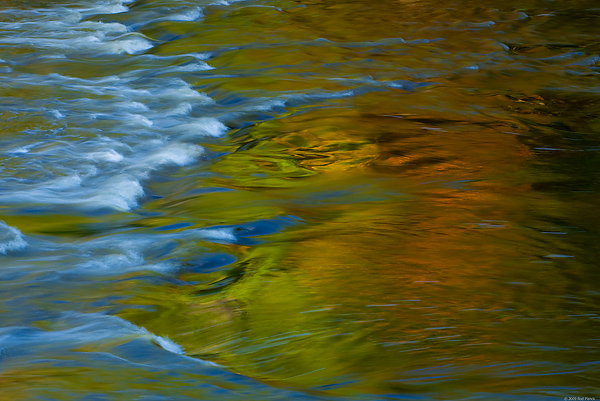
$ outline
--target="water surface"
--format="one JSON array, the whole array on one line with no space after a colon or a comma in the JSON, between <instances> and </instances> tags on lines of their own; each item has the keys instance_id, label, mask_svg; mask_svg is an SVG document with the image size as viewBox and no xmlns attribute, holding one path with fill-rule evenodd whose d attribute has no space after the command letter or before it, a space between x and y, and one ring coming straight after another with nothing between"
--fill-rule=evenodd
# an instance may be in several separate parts
<instances>
[{"instance_id":1,"label":"water surface","mask_svg":"<svg viewBox=\"0 0 600 401\"><path fill-rule=\"evenodd\" d=\"M261 0L235 1L5 0L0 6L0 344L0 386L5 399L86 400L369 400L420 399L552 400L569 396L599 397L599 264L600 218L596 211L600 197L600 12L595 1L378 1Z\"/></svg>"}]
</instances>

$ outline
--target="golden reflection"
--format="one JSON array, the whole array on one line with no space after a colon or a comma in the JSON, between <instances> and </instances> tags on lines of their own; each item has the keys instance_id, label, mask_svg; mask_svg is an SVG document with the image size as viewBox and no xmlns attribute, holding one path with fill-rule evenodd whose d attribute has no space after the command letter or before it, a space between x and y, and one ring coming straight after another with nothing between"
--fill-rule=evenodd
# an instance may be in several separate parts
<instances>
[{"instance_id":1,"label":"golden reflection","mask_svg":"<svg viewBox=\"0 0 600 401\"><path fill-rule=\"evenodd\" d=\"M571 178L568 163L555 167L538 149L564 139L552 124L589 121L572 132L597 132L597 121L576 113L594 101L543 93L539 88L551 81L566 87L572 78L549 71L521 69L520 46L504 45L525 31L518 9L536 3L509 1L501 4L458 2L459 8L428 1L330 2L314 0L302 7L259 10L249 7L232 12L220 7L208 8L203 35L189 35L154 49L160 56L185 51L214 51L214 43L232 45L209 61L228 77L196 76L194 83L223 103L276 96L285 100L285 112L268 110L254 125L231 130L231 143L216 149L224 154L208 168L211 174L198 179L198 186L229 190L182 198L174 194L147 206L211 225L287 216L298 218L298 224L250 246L191 244L234 254L238 261L214 274L182 273L179 277L191 285L154 287L152 299L131 298L126 304L154 306L155 310L126 309L121 316L176 340L191 355L219 362L235 371L279 385L337 394L435 391L459 399L461 392L502 392L566 382L544 366L593 361L592 355L573 347L594 336L592 325L586 326L569 313L590 307L592 294L578 305L562 295L596 290L584 280L587 270L573 255L595 262L596 258L582 250L571 224L595 228L591 196L558 195L536 189L543 182ZM293 91L331 95L325 106L309 108L286 98ZM150 36L177 27L155 26L144 32ZM547 47L537 49L542 56L560 55L560 51ZM589 219L567 205L567 198L589 214ZM590 380L568 376L575 386ZM530 41L540 41L533 25ZM262 26L260 30L245 31L246 26Z\"/></svg>"},{"instance_id":2,"label":"golden reflection","mask_svg":"<svg viewBox=\"0 0 600 401\"><path fill-rule=\"evenodd\" d=\"M521 137L528 131L519 120L457 111L468 107L472 95L439 89L412 93L368 93L334 107L308 110L232 132L236 148L210 167L219 177L207 181L235 190L191 198L178 205L189 215L204 219L217 215L225 221L232 212L237 219L258 216L294 215L303 222L297 228L265 238L266 243L252 246L218 245L237 256L239 261L217 276L180 276L197 283L190 288L163 288L149 303L158 309L151 313L130 309L122 316L176 340L191 355L219 362L236 371L275 384L345 395L361 392L461 391L499 391L491 377L505 370L530 375L546 373L538 364L517 368L524 358L564 363L562 353L547 354L542 347L574 346L579 340L567 337L567 328L578 323L561 311L566 301L553 295L569 292L561 266L570 261L552 259L546 249L561 248L566 255L578 251L557 237L539 234L554 227L541 227L535 213L549 213L556 218L570 219L561 200L531 189L538 156ZM527 379L514 376L502 391L527 386ZM535 385L551 386L554 379L538 376ZM497 95L480 99L495 108L499 101ZM556 337L529 334L530 330L559 333ZM519 346L527 340L540 345L540 349ZM419 113L414 104L432 106L427 112ZM591 335L590 328L578 331L581 338ZM437 372L432 367L452 365Z\"/></svg>"},{"instance_id":3,"label":"golden reflection","mask_svg":"<svg viewBox=\"0 0 600 401\"><path fill-rule=\"evenodd\" d=\"M177 289L152 301L160 309L159 318L131 311L123 317L144 323L158 333L167 333L193 355L217 361L243 374L284 385L316 388L360 377L360 385L325 390L340 395L353 391L397 391L400 382L405 392L432 385L426 377L432 364L454 363L462 371L460 384L434 384L448 392L465 385L474 391L493 391L490 381L477 379L479 365L518 363L521 355L509 345L522 340L526 319L547 317L560 307L560 300L549 301L549 295L566 291L559 270L549 270L547 264L537 264L541 250L527 227L529 202L553 202L531 192L526 171L532 155L504 123L481 117L448 120L436 115L388 114L393 100L398 111L406 107L404 97L389 98L381 113L374 113L380 94L362 96L360 108L318 110L267 122L241 132L236 141L245 150L232 153L213 165L214 172L231 174L226 183L244 193L259 191L284 213L292 213L305 221L301 229L271 236L268 244L238 249L238 270L221 292L196 298L193 291ZM222 196L241 196L224 193L203 199L223 205ZM544 330L554 330L565 321L544 321ZM356 194L337 190L344 188L360 188ZM442 375L454 376L458 371L449 370ZM551 383L540 379L539 385ZM514 380L514 387L524 383Z\"/></svg>"}]
</instances>

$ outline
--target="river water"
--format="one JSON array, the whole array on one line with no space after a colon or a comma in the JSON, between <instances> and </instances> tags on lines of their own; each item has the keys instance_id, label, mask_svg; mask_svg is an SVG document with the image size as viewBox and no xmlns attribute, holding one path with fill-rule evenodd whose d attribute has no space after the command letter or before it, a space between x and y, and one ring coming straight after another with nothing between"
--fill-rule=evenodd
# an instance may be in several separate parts
<instances>
[{"instance_id":1,"label":"river water","mask_svg":"<svg viewBox=\"0 0 600 401\"><path fill-rule=\"evenodd\" d=\"M0 11L0 400L555 400L571 396L600 397L600 273L600 10L596 1L501 0L378 0L220 0L3 0Z\"/></svg>"}]
</instances>

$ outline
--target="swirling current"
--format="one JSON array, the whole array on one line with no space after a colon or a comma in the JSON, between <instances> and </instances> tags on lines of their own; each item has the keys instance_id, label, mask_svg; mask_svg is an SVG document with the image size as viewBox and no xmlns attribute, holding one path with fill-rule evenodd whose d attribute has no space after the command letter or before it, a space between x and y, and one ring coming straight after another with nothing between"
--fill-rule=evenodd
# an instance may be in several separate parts
<instances>
[{"instance_id":1,"label":"swirling current","mask_svg":"<svg viewBox=\"0 0 600 401\"><path fill-rule=\"evenodd\" d=\"M592 0L380 0L2 0L0 8L0 400L351 400L555 400L567 397L600 397L600 246L600 21L600 7Z\"/></svg>"}]
</instances>

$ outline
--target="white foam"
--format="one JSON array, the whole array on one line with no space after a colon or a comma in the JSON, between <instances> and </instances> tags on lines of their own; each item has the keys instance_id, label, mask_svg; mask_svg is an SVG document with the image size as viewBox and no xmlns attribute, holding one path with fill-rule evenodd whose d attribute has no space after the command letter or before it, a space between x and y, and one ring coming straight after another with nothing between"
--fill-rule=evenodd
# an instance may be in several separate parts
<instances>
[{"instance_id":1,"label":"white foam","mask_svg":"<svg viewBox=\"0 0 600 401\"><path fill-rule=\"evenodd\" d=\"M61 11L60 15L54 15L51 17L57 17L59 18L59 22L66 23L76 24L76 23L80 22L83 16L80 10L68 9L63 8ZM56 21L55 19L53 22Z\"/></svg>"},{"instance_id":2,"label":"white foam","mask_svg":"<svg viewBox=\"0 0 600 401\"><path fill-rule=\"evenodd\" d=\"M92 29L103 32L105 34L124 34L129 31L127 27L123 24L119 23L109 23L89 21L85 21L78 24L78 28Z\"/></svg>"},{"instance_id":3,"label":"white foam","mask_svg":"<svg viewBox=\"0 0 600 401\"><path fill-rule=\"evenodd\" d=\"M89 197L85 203L92 206L114 208L124 210L130 210L138 205L138 199L144 195L144 190L138 179L125 174L121 174L107 180L96 195Z\"/></svg>"},{"instance_id":4,"label":"white foam","mask_svg":"<svg viewBox=\"0 0 600 401\"><path fill-rule=\"evenodd\" d=\"M110 149L105 151L99 152L94 152L87 155L87 158L94 160L105 162L111 162L116 163L121 161L125 158L123 155L113 149Z\"/></svg>"},{"instance_id":5,"label":"white foam","mask_svg":"<svg viewBox=\"0 0 600 401\"><path fill-rule=\"evenodd\" d=\"M136 125L141 125L145 127L150 127L154 124L151 120L144 116L139 114L132 114L128 113L124 115L128 121L128 123L132 123Z\"/></svg>"},{"instance_id":6,"label":"white foam","mask_svg":"<svg viewBox=\"0 0 600 401\"><path fill-rule=\"evenodd\" d=\"M169 82L165 87L158 90L151 95L154 97L159 97L168 100L175 99L181 101L200 101L208 103L214 103L214 100L206 95L195 90L188 84L184 81L180 79L176 79Z\"/></svg>"},{"instance_id":7,"label":"white foam","mask_svg":"<svg viewBox=\"0 0 600 401\"><path fill-rule=\"evenodd\" d=\"M29 153L31 149L34 145L25 145L27 146L23 146L16 148L15 148L7 152L7 154L12 155L24 154Z\"/></svg>"},{"instance_id":8,"label":"white foam","mask_svg":"<svg viewBox=\"0 0 600 401\"><path fill-rule=\"evenodd\" d=\"M245 0L218 0L209 4L211 5L223 5L227 6L237 2L243 1Z\"/></svg>"},{"instance_id":9,"label":"white foam","mask_svg":"<svg viewBox=\"0 0 600 401\"><path fill-rule=\"evenodd\" d=\"M153 342L166 351L179 355L185 354L183 348L168 338L153 334L143 327L138 326L119 317L94 313L83 314L70 312L62 314L61 319L62 323L73 327L61 330L48 331L26 327L8 327L0 330L0 342L2 349L21 348L34 351L37 347L44 347L47 352L50 347L69 348L91 343L117 339L124 342L128 342L133 338L145 338Z\"/></svg>"},{"instance_id":10,"label":"white foam","mask_svg":"<svg viewBox=\"0 0 600 401\"><path fill-rule=\"evenodd\" d=\"M52 39L46 38L24 37L23 38L17 37L4 38L0 39L0 43L15 45L26 45L38 48L46 48L58 50L66 50L73 49L75 45L79 46L82 44L86 44L94 42L99 42L97 35L87 35L76 39Z\"/></svg>"},{"instance_id":11,"label":"white foam","mask_svg":"<svg viewBox=\"0 0 600 401\"><path fill-rule=\"evenodd\" d=\"M172 55L170 56L166 55L162 55L148 54L144 56L147 57L155 59L174 60L179 60L183 57L188 56L200 61L202 61L206 60L212 56L212 52L204 52L202 53L191 53L176 55Z\"/></svg>"},{"instance_id":12,"label":"white foam","mask_svg":"<svg viewBox=\"0 0 600 401\"><path fill-rule=\"evenodd\" d=\"M50 181L46 183L47 187L45 189L55 192L63 191L75 188L81 186L82 178L78 175L70 175L68 176L60 177Z\"/></svg>"},{"instance_id":13,"label":"white foam","mask_svg":"<svg viewBox=\"0 0 600 401\"><path fill-rule=\"evenodd\" d=\"M200 8L194 8L184 12L175 14L162 18L157 19L153 21L194 21L199 19L203 17L203 14Z\"/></svg>"},{"instance_id":14,"label":"white foam","mask_svg":"<svg viewBox=\"0 0 600 401\"><path fill-rule=\"evenodd\" d=\"M58 83L63 81L72 82L76 82L85 85L95 85L100 84L113 83L123 81L119 76L114 75L98 78L87 79L75 77L68 76L57 73L48 73L45 78L51 81L52 84ZM34 84L39 84L39 76L37 75L26 76L31 79Z\"/></svg>"},{"instance_id":15,"label":"white foam","mask_svg":"<svg viewBox=\"0 0 600 401\"><path fill-rule=\"evenodd\" d=\"M139 255L133 252L128 252L128 254L113 254L100 257L93 257L93 260L90 260L80 265L75 271L79 271L79 270L94 274L117 273L121 273L132 270L131 268L138 266L143 263L143 258Z\"/></svg>"},{"instance_id":16,"label":"white foam","mask_svg":"<svg viewBox=\"0 0 600 401\"><path fill-rule=\"evenodd\" d=\"M132 1L103 1L98 3L95 7L78 9L78 12L85 16L88 16L98 14L115 14L129 11L128 7L124 5Z\"/></svg>"},{"instance_id":17,"label":"white foam","mask_svg":"<svg viewBox=\"0 0 600 401\"><path fill-rule=\"evenodd\" d=\"M15 227L9 226L3 221L0 220L0 254L6 254L11 251L15 251L20 250L26 247L27 243L23 237L22 233Z\"/></svg>"},{"instance_id":18,"label":"white foam","mask_svg":"<svg viewBox=\"0 0 600 401\"><path fill-rule=\"evenodd\" d=\"M276 107L284 107L287 99L275 98L269 99L263 99L248 108L248 110L267 111L271 110Z\"/></svg>"},{"instance_id":19,"label":"white foam","mask_svg":"<svg viewBox=\"0 0 600 401\"><path fill-rule=\"evenodd\" d=\"M147 180L152 172L166 166L185 166L196 162L204 152L204 148L195 144L183 142L167 142L163 139L146 139L140 142L140 138L134 138L137 143L132 145L100 137L93 140L77 143L58 141L52 142L52 146L45 145L36 151L35 163L31 162L27 168L36 170L47 169L46 177L43 176L36 180L18 181L7 179L0 180L4 186L10 184L10 189L0 193L0 203L23 203L53 205L77 205L82 208L111 208L119 210L130 210L138 206L138 200L144 196L142 182ZM32 148L45 143L39 142L10 150L6 154L14 157L32 152ZM116 149L127 151L127 157ZM55 177L47 179L48 174ZM61 172L70 172L62 176ZM58 159L66 161L58 163Z\"/></svg>"},{"instance_id":20,"label":"white foam","mask_svg":"<svg viewBox=\"0 0 600 401\"><path fill-rule=\"evenodd\" d=\"M205 60L209 59L212 55L212 53L210 52L205 52L201 53L193 53L187 54L197 59L198 60Z\"/></svg>"},{"instance_id":21,"label":"white foam","mask_svg":"<svg viewBox=\"0 0 600 401\"><path fill-rule=\"evenodd\" d=\"M155 340L157 344L167 351L177 354L182 355L184 355L184 349L178 344L177 344L171 340L167 337L163 337L152 334L153 339Z\"/></svg>"},{"instance_id":22,"label":"white foam","mask_svg":"<svg viewBox=\"0 0 600 401\"><path fill-rule=\"evenodd\" d=\"M94 176L98 174L98 169L96 166L88 164L84 164L84 165L79 167L80 173L84 175L86 177L90 177Z\"/></svg>"},{"instance_id":23,"label":"white foam","mask_svg":"<svg viewBox=\"0 0 600 401\"><path fill-rule=\"evenodd\" d=\"M177 270L180 267L174 263L169 261L151 264L143 264L143 258L139 260L128 254L115 254L101 257L97 257L97 259L83 263L74 269L70 270L70 272L89 275L110 275L144 271L154 271L163 274L168 274Z\"/></svg>"},{"instance_id":24,"label":"white foam","mask_svg":"<svg viewBox=\"0 0 600 401\"><path fill-rule=\"evenodd\" d=\"M182 124L171 128L171 130L175 131L188 137L201 136L208 136L219 137L224 135L227 131L228 127L218 120L214 118L203 117L201 118L197 118L194 122Z\"/></svg>"},{"instance_id":25,"label":"white foam","mask_svg":"<svg viewBox=\"0 0 600 401\"><path fill-rule=\"evenodd\" d=\"M64 113L63 115L59 110L52 110L51 112L54 117L58 119L61 119L65 117Z\"/></svg>"},{"instance_id":26,"label":"white foam","mask_svg":"<svg viewBox=\"0 0 600 401\"><path fill-rule=\"evenodd\" d=\"M202 146L178 142L170 144L151 155L144 160L144 164L149 165L152 169L162 165L173 165L184 166L195 162L200 155L204 152Z\"/></svg>"},{"instance_id":27,"label":"white foam","mask_svg":"<svg viewBox=\"0 0 600 401\"><path fill-rule=\"evenodd\" d=\"M128 101L124 102L120 102L115 104L115 108L118 110L119 109L126 109L132 111L149 111L150 109L143 103L136 101Z\"/></svg>"},{"instance_id":28,"label":"white foam","mask_svg":"<svg viewBox=\"0 0 600 401\"><path fill-rule=\"evenodd\" d=\"M183 102L165 113L170 116L175 116L179 115L180 116L189 114L192 110L192 105L188 102Z\"/></svg>"},{"instance_id":29,"label":"white foam","mask_svg":"<svg viewBox=\"0 0 600 401\"><path fill-rule=\"evenodd\" d=\"M200 71L211 70L215 68L213 67L208 64L204 62L200 61L201 62L196 62L172 67L168 68L169 73L170 72L196 72Z\"/></svg>"},{"instance_id":30,"label":"white foam","mask_svg":"<svg viewBox=\"0 0 600 401\"><path fill-rule=\"evenodd\" d=\"M135 35L128 35L128 36L112 40L104 43L100 46L96 47L104 54L121 54L125 53L130 54L135 54L140 53L153 47L153 44L148 39Z\"/></svg>"},{"instance_id":31,"label":"white foam","mask_svg":"<svg viewBox=\"0 0 600 401\"><path fill-rule=\"evenodd\" d=\"M205 239L222 241L231 242L235 242L237 239L233 232L233 228L216 228L214 229L202 229L198 231L198 236Z\"/></svg>"},{"instance_id":32,"label":"white foam","mask_svg":"<svg viewBox=\"0 0 600 401\"><path fill-rule=\"evenodd\" d=\"M156 249L164 246L169 247L173 245L173 239L163 235L153 235L134 233L102 237L75 244L74 248L83 256L83 261L73 271L78 273L97 274L119 274L125 272L147 270L152 270L164 273L170 272L179 268L177 262L170 259L153 263L148 263L145 258L146 253L154 254Z\"/></svg>"},{"instance_id":33,"label":"white foam","mask_svg":"<svg viewBox=\"0 0 600 401\"><path fill-rule=\"evenodd\" d=\"M165 166L185 166L196 162L205 150L200 146L185 142L189 137L222 135L229 129L215 118L192 118L189 113L200 104L214 103L213 99L195 89L182 79L167 78L159 74L147 80L125 75L86 79L52 73L44 76L36 74L22 74L18 76L19 84L42 93L61 87L61 96L42 107L43 116L54 121L64 118L64 134L64 140L47 139L41 147L18 142L7 154L15 156L17 167L36 172L28 180L0 179L7 189L0 194L0 203L48 205L73 205L79 208L111 208L127 210L137 207L144 194L143 185L153 171ZM81 20L93 14L124 12L126 0L98 0L97 6L85 6L74 11L63 8L52 11L45 10L41 13L31 12L27 21L15 23L16 34L1 38L0 43L32 45L35 49L46 48L41 53L71 57L74 51L89 54L135 54L153 47L152 41L144 35L130 31L124 24ZM178 71L197 71L213 68L204 62L211 53L193 53L166 57L147 55L141 57L173 58L150 63L167 66L159 71L171 68ZM201 8L178 9L173 15L167 16L165 20L192 21L202 17ZM106 142L101 135L119 133L120 146ZM133 263L115 256L112 262ZM155 265L152 269L169 269L167 265ZM84 121L79 127L71 125L72 121Z\"/></svg>"},{"instance_id":34,"label":"white foam","mask_svg":"<svg viewBox=\"0 0 600 401\"><path fill-rule=\"evenodd\" d=\"M24 45L62 51L69 51L92 52L98 54L135 54L153 47L151 40L140 33L129 33L125 25L118 23L107 23L86 21L81 23L59 21L55 21L41 27L35 26L36 35L30 33L24 37L14 36L0 39L0 43L4 43L16 45Z\"/></svg>"},{"instance_id":35,"label":"white foam","mask_svg":"<svg viewBox=\"0 0 600 401\"><path fill-rule=\"evenodd\" d=\"M200 146L181 142L176 142L161 146L159 140L153 145L160 148L139 161L141 162L128 166L126 172L110 178L103 183L93 196L89 197L84 203L97 207L106 207L124 210L130 210L138 205L138 200L145 194L140 181L147 179L150 172L164 166L170 165L183 166L194 163L205 150ZM121 160L117 152L108 150L106 154L95 155L112 158L116 162Z\"/></svg>"},{"instance_id":36,"label":"white foam","mask_svg":"<svg viewBox=\"0 0 600 401\"><path fill-rule=\"evenodd\" d=\"M159 240L153 237L131 238L119 238L103 238L80 244L79 251L86 249L86 261L80 264L69 272L80 274L95 275L110 275L141 271L155 271L163 274L167 274L177 270L180 266L175 262L170 260L153 263L145 263L144 253L156 246ZM104 254L109 251L111 254Z\"/></svg>"},{"instance_id":37,"label":"white foam","mask_svg":"<svg viewBox=\"0 0 600 401\"><path fill-rule=\"evenodd\" d=\"M135 89L128 86L124 82L117 86L108 86L101 88L95 88L98 90L97 94L110 94L129 100L133 97L148 97L152 96L151 91L144 89Z\"/></svg>"}]
</instances>

